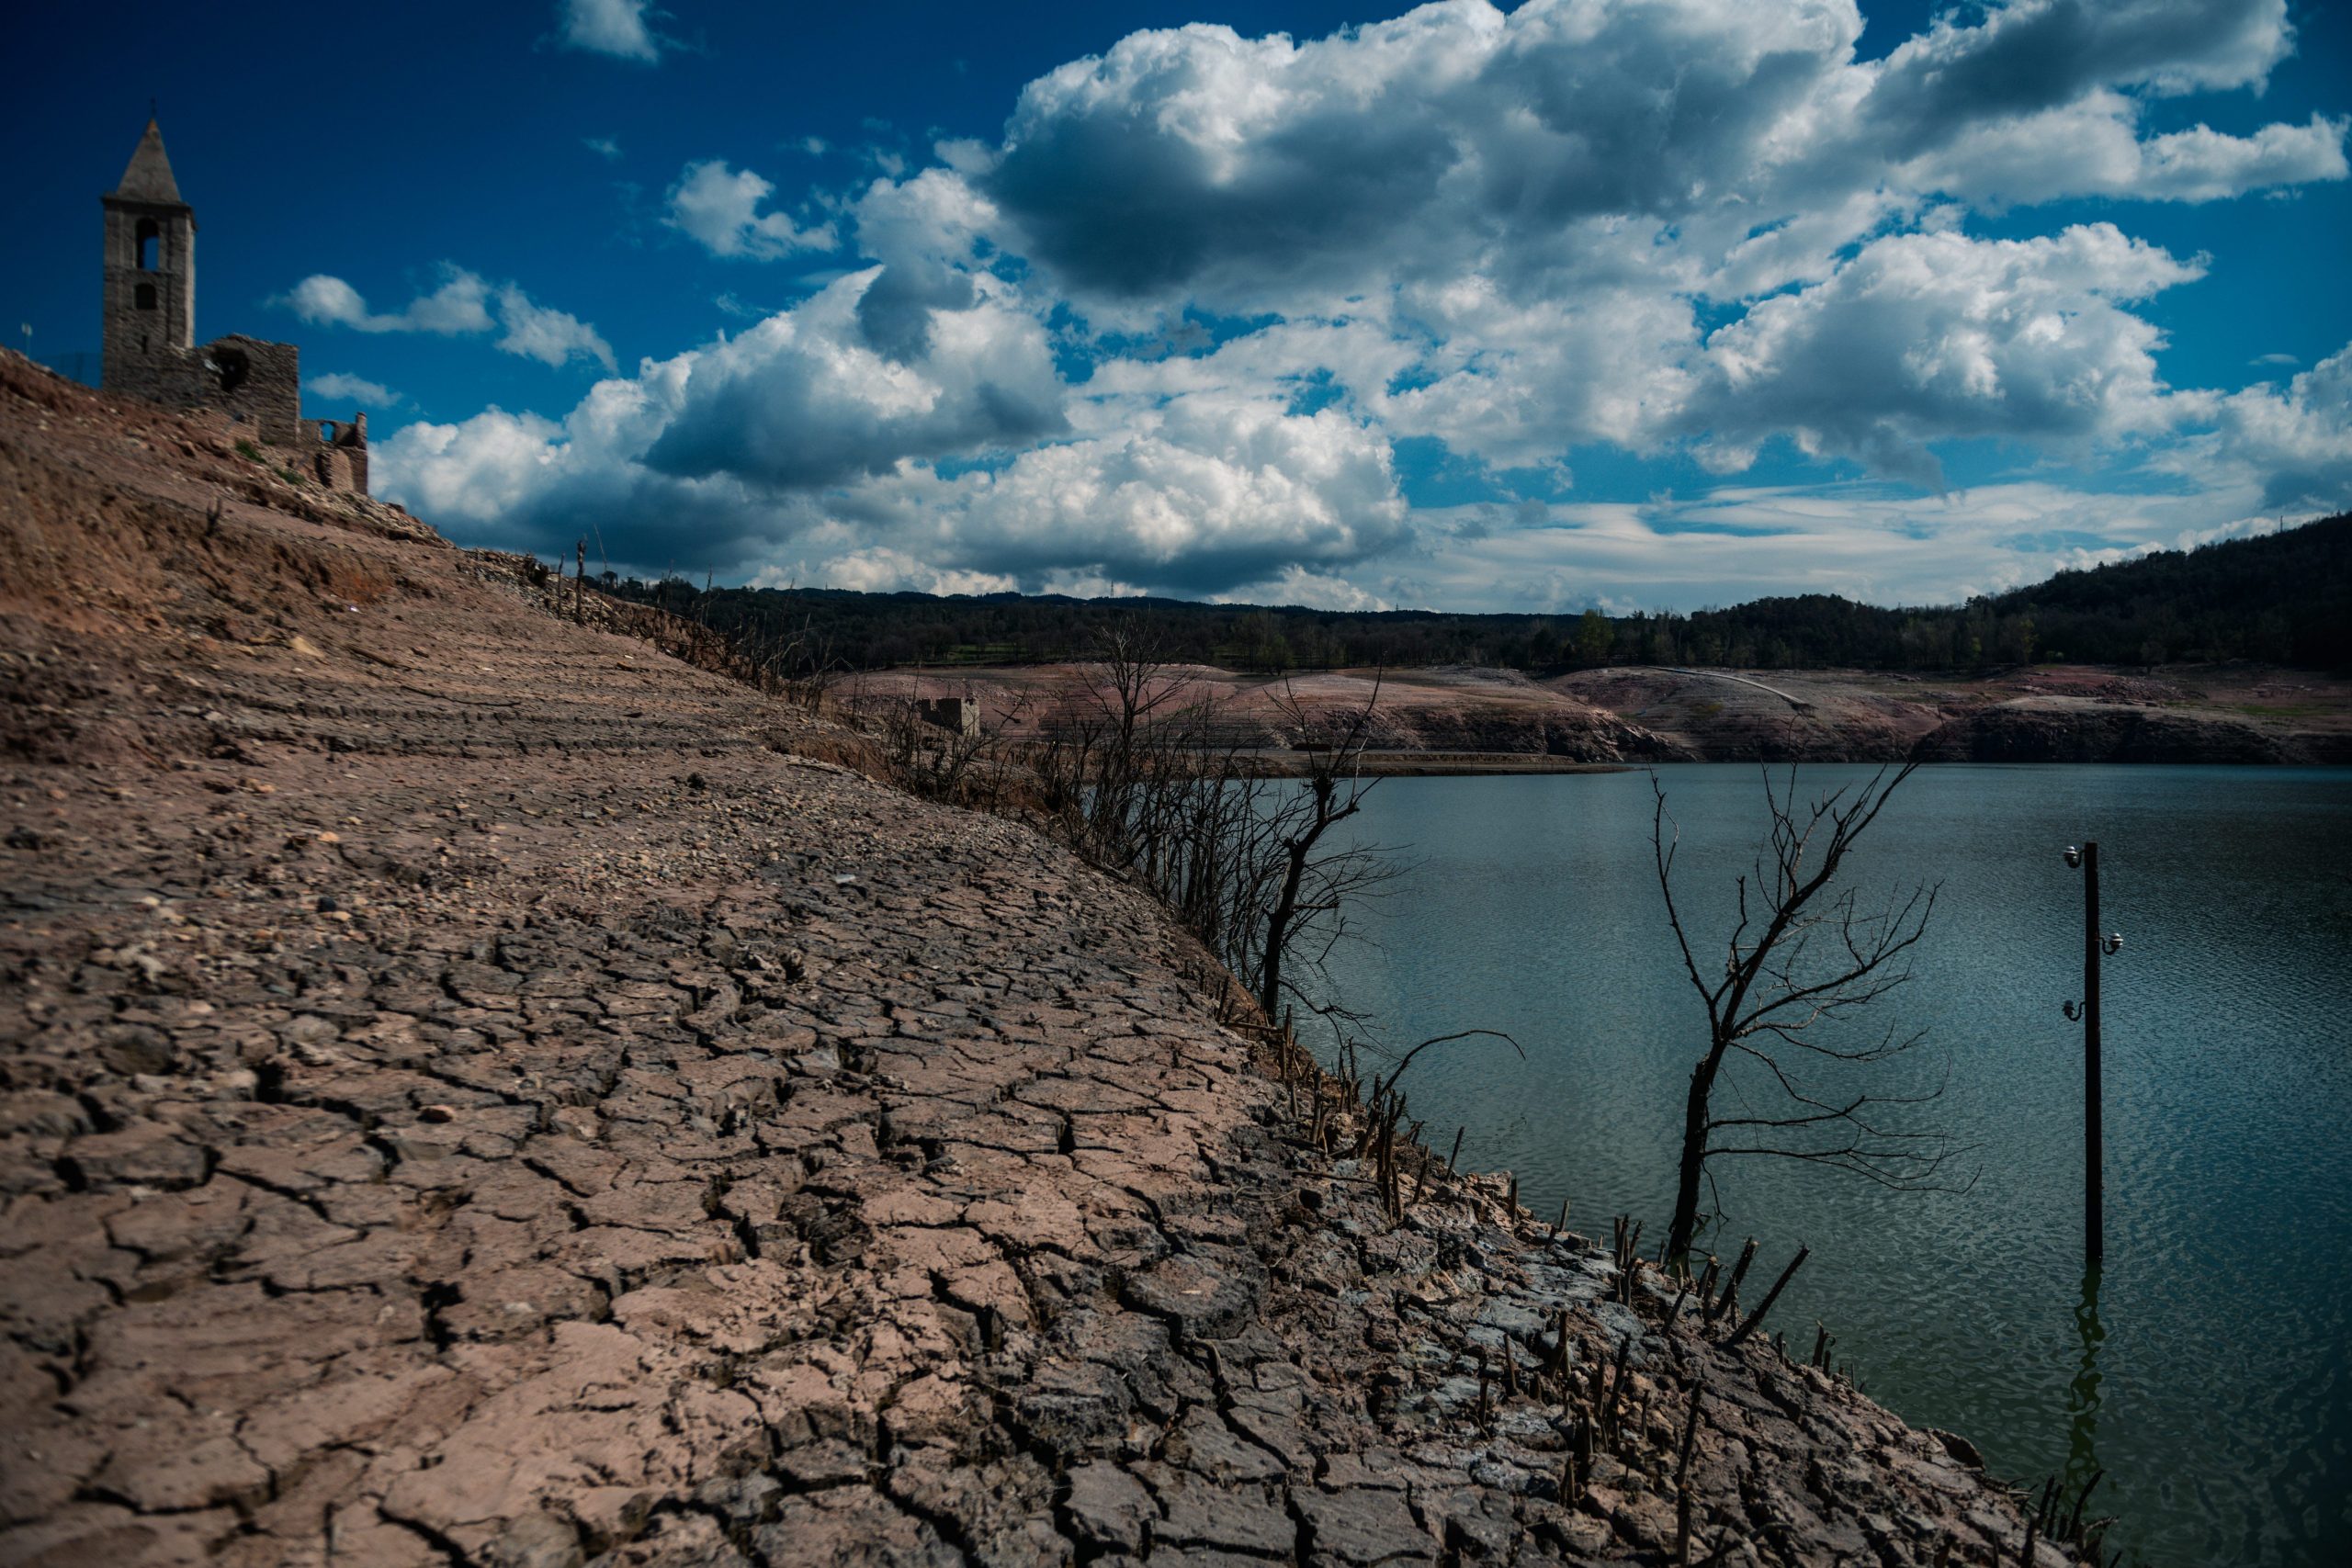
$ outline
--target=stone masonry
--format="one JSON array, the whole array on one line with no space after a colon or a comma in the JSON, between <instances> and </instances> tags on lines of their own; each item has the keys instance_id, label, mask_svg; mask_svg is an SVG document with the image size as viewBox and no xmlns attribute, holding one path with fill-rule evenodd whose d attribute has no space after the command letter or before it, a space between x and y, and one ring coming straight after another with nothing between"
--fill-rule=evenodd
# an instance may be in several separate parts
<instances>
[{"instance_id":1,"label":"stone masonry","mask_svg":"<svg viewBox=\"0 0 2352 1568\"><path fill-rule=\"evenodd\" d=\"M101 197L104 213L102 313L102 384L106 389L178 408L213 410L250 433L249 440L287 449L290 461L328 488L367 492L367 415L357 412L351 421L304 422L301 412L298 347L234 334L198 346L195 341L195 216L181 197L156 122L152 118L117 189Z\"/></svg>"},{"instance_id":2,"label":"stone masonry","mask_svg":"<svg viewBox=\"0 0 2352 1568\"><path fill-rule=\"evenodd\" d=\"M965 694L918 699L917 713L922 722L949 733L963 740L976 740L981 736L982 721L981 703L977 699Z\"/></svg>"}]
</instances>

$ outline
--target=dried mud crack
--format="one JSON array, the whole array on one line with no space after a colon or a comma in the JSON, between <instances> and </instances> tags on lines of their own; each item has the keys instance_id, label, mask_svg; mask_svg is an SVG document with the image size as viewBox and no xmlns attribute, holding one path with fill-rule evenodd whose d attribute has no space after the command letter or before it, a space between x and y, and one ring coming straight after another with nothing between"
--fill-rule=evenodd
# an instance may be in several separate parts
<instances>
[{"instance_id":1,"label":"dried mud crack","mask_svg":"<svg viewBox=\"0 0 2352 1568\"><path fill-rule=\"evenodd\" d=\"M1697 1562L2017 1562L2025 1529L2015 1505L1948 1445L1756 1341L1733 1351L1645 1280L1625 1306L1605 1252L1505 1210L1497 1183L1440 1178L1394 1223L1360 1168L1313 1147L1243 1032L1219 1022L1205 957L1151 905L1019 825L924 804L836 764L855 739L630 637L562 619L514 564L456 553L395 510L280 485L204 423L111 403L8 359L0 365L6 840L0 910L0 1563L430 1564L1673 1562L1683 1390L1703 1378L1708 1409L1689 1477ZM1608 1438L1578 1437L1593 1369L1623 1350Z\"/></svg>"}]
</instances>

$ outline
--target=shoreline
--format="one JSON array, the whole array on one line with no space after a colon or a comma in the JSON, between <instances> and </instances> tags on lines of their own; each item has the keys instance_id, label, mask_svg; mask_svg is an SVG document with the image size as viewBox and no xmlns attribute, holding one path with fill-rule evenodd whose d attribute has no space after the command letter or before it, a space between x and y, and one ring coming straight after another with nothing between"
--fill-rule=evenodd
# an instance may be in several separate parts
<instances>
[{"instance_id":1,"label":"shoreline","mask_svg":"<svg viewBox=\"0 0 2352 1568\"><path fill-rule=\"evenodd\" d=\"M1298 739L1297 713L1317 719L1359 711L1378 694L1369 746L1400 771L1539 772L1563 761L1634 765L1667 761L1869 761L1906 760L1997 761L2352 763L2352 675L2237 664L2145 671L2062 665L1925 677L1859 671L1774 671L1767 682L1737 671L1621 666L1537 676L1495 668L1316 671L1277 679L1201 666L1169 666L1166 677L1216 708L1219 744L1259 753L1280 753ZM906 669L847 677L835 686L850 707L958 695L978 705L983 731L1025 740L1050 728L1079 669L1067 663L941 671ZM1401 761L1414 756L1450 759L1425 766Z\"/></svg>"},{"instance_id":2,"label":"shoreline","mask_svg":"<svg viewBox=\"0 0 2352 1568\"><path fill-rule=\"evenodd\" d=\"M1876 757L1807 757L1800 759L1686 758L1620 762L1599 762L1510 753L1452 754L1446 753L1367 752L1355 772L1364 777L1456 777L1608 774L1700 766L1840 766L1871 767L1899 764L1901 759ZM1951 766L2052 769L2107 767L2166 767L2296 769L2344 769L2352 763L2344 760L2257 762L2198 760L2139 759L2128 761L2080 760L1982 760L1963 758L1923 759L1923 768ZM1306 764L1286 762L1277 754L1254 755L1246 771L1256 777L1290 778L1308 776Z\"/></svg>"},{"instance_id":3,"label":"shoreline","mask_svg":"<svg viewBox=\"0 0 2352 1568\"><path fill-rule=\"evenodd\" d=\"M1514 1553L1522 1561L1654 1562L1674 1551L1684 1500L1702 1550L2013 1562L2029 1533L2022 1508L1959 1440L1912 1429L1841 1382L1684 1308L1657 1271L1527 1215L1505 1177L1456 1175L1410 1139L1376 1145L1329 1077L1280 1049L1167 912L1020 825L921 801L831 760L865 744L819 716L658 651L693 639L655 621L582 626L530 574L450 550L379 505L255 488L205 509L246 468L201 424L40 382L0 377L0 431L39 536L6 523L9 838L0 920L0 1235L7 1443L0 1557L62 1562L650 1564L1265 1560L1354 1565ZM1701 1382L1705 1416L1681 1469L1685 1407Z\"/></svg>"},{"instance_id":4,"label":"shoreline","mask_svg":"<svg viewBox=\"0 0 2352 1568\"><path fill-rule=\"evenodd\" d=\"M1369 777L1453 777L1511 774L1598 774L1639 771L1639 765L1621 762L1600 762L1520 753L1425 753L1403 751L1366 751L1359 757L1355 773ZM1244 771L1257 777L1307 777L1308 763L1280 752L1250 753Z\"/></svg>"}]
</instances>

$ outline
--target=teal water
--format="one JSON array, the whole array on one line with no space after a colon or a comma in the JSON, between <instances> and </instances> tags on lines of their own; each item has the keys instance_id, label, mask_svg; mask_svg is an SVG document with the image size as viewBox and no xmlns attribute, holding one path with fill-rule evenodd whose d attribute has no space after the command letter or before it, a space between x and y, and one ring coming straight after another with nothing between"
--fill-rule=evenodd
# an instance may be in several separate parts
<instances>
[{"instance_id":1,"label":"teal water","mask_svg":"<svg viewBox=\"0 0 2352 1568\"><path fill-rule=\"evenodd\" d=\"M1968 1435L1996 1472L2020 1480L2105 1469L2095 1508L2122 1517L2109 1542L2152 1564L2337 1564L2352 1554L2352 770L1945 766L1914 775L1849 862L1846 881L1871 897L1919 879L1942 885L1911 985L1873 1010L1869 1028L1928 1026L1928 1044L1885 1069L1884 1086L1947 1088L1926 1119L1971 1146L1965 1192L1899 1193L1791 1161L1739 1159L1721 1168L1722 1251L1759 1237L1758 1272L1776 1269L1802 1241L1814 1252L1771 1319L1802 1355L1823 1322L1869 1393L1913 1422ZM1523 1203L1598 1235L1623 1212L1661 1234L1670 1210L1680 1102L1705 1018L1679 968L1650 865L1647 774L1384 780L1354 825L1360 840L1399 849L1411 868L1333 957L1329 983L1396 1045L1472 1025L1509 1031L1527 1053L1475 1042L1424 1052L1405 1087L1439 1148L1462 1126L1465 1167L1518 1173ZM2057 852L2087 837L2101 843L2103 923L2128 939L2105 975L2108 1262L2096 1282L2081 1268L2081 1034L2060 1010L2080 989L2082 885ZM1719 933L1765 820L1757 768L1694 764L1658 770L1682 835L1677 889L1695 931ZM1801 794L1868 776L1866 768L1814 766L1799 773Z\"/></svg>"}]
</instances>

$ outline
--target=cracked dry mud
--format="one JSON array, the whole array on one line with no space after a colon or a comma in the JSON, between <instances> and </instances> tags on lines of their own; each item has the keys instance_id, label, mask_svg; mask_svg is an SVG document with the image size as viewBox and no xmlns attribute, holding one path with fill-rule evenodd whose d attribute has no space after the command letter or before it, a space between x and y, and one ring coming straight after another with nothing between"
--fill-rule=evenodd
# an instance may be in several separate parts
<instances>
[{"instance_id":1,"label":"cracked dry mud","mask_svg":"<svg viewBox=\"0 0 2352 1568\"><path fill-rule=\"evenodd\" d=\"M621 637L554 619L512 570L454 552L389 509L272 491L203 423L130 409L0 364L7 835L0 866L0 1564L359 1564L1673 1562L1676 1455L1690 1381L1708 1388L1690 1488L1696 1562L2018 1562L2021 1518L1956 1440L1914 1431L1846 1386L1681 1317L1647 1279L1623 1306L1603 1252L1505 1210L1498 1182L1430 1175L1400 1224L1387 1221L1360 1168L1316 1150L1244 1033L1219 1023L1212 969L1153 905L1016 824L925 804L824 760L850 747L823 723ZM1623 1423L1563 1499L1570 1415L1624 1347Z\"/></svg>"}]
</instances>

